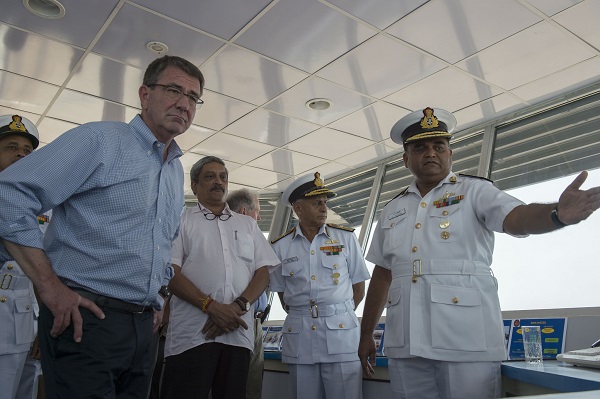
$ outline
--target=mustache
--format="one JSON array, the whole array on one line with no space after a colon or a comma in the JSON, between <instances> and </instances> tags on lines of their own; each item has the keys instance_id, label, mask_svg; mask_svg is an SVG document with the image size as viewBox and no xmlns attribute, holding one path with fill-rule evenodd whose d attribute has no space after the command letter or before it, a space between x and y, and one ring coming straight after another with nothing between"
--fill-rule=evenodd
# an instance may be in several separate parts
<instances>
[{"instance_id":1,"label":"mustache","mask_svg":"<svg viewBox=\"0 0 600 399\"><path fill-rule=\"evenodd\" d=\"M216 184L211 187L210 191L216 191L218 190L224 192L225 190L223 186L218 184Z\"/></svg>"}]
</instances>

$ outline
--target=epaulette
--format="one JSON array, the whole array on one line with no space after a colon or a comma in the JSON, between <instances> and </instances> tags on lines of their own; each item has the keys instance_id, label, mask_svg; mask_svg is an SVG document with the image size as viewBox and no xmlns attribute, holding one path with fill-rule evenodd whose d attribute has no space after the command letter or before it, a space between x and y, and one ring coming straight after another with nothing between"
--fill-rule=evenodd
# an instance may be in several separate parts
<instances>
[{"instance_id":1,"label":"epaulette","mask_svg":"<svg viewBox=\"0 0 600 399\"><path fill-rule=\"evenodd\" d=\"M484 177L459 173L458 175L462 177L467 177L479 179L488 181L492 183L493 183L493 181Z\"/></svg>"},{"instance_id":2,"label":"epaulette","mask_svg":"<svg viewBox=\"0 0 600 399\"><path fill-rule=\"evenodd\" d=\"M327 223L327 226L333 228L347 231L352 232L354 232L355 229L353 228L344 226L331 223Z\"/></svg>"},{"instance_id":3,"label":"epaulette","mask_svg":"<svg viewBox=\"0 0 600 399\"><path fill-rule=\"evenodd\" d=\"M404 195L408 192L409 185L397 195L385 204L384 207L388 204L395 199Z\"/></svg>"},{"instance_id":4,"label":"epaulette","mask_svg":"<svg viewBox=\"0 0 600 399\"><path fill-rule=\"evenodd\" d=\"M271 244L273 244L286 236L294 232L296 228L297 227L294 227L292 228L278 237L270 241Z\"/></svg>"}]
</instances>

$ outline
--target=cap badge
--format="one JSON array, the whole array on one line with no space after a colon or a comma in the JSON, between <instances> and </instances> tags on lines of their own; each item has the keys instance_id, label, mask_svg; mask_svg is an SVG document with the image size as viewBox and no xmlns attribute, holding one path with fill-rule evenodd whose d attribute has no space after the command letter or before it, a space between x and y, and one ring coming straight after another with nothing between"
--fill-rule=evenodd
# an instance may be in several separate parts
<instances>
[{"instance_id":1,"label":"cap badge","mask_svg":"<svg viewBox=\"0 0 600 399\"><path fill-rule=\"evenodd\" d=\"M423 110L423 112L424 116L420 123L420 125L423 129L427 129L436 128L439 126L438 119L434 114L434 110L432 108L428 107Z\"/></svg>"},{"instance_id":2,"label":"cap badge","mask_svg":"<svg viewBox=\"0 0 600 399\"><path fill-rule=\"evenodd\" d=\"M12 131L16 131L27 132L27 130L22 122L22 118L18 115L13 115L12 118L13 122L9 123L9 127Z\"/></svg>"},{"instance_id":3,"label":"cap badge","mask_svg":"<svg viewBox=\"0 0 600 399\"><path fill-rule=\"evenodd\" d=\"M320 178L320 174L319 172L315 172L314 175L315 176L314 185L317 187L323 187L324 185L324 181Z\"/></svg>"}]
</instances>

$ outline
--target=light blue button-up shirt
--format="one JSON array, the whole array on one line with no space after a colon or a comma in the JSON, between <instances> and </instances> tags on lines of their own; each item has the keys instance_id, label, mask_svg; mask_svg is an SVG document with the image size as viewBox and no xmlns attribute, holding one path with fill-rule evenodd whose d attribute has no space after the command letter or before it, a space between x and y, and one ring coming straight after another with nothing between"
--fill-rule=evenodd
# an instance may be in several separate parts
<instances>
[{"instance_id":1,"label":"light blue button-up shirt","mask_svg":"<svg viewBox=\"0 0 600 399\"><path fill-rule=\"evenodd\" d=\"M12 165L0 174L0 237L21 245L45 249L56 273L65 283L136 304L162 306L158 294L161 285L167 284L173 273L170 262L171 242L177 235L180 217L184 207L183 180L183 168L178 158L183 154L174 140L169 147L166 160L162 160L164 144L160 143L138 115L128 124L117 122L95 122L82 125L67 132L51 143ZM53 219L43 239L35 216L53 208ZM0 245L0 260L10 258L4 247Z\"/></svg>"}]
</instances>

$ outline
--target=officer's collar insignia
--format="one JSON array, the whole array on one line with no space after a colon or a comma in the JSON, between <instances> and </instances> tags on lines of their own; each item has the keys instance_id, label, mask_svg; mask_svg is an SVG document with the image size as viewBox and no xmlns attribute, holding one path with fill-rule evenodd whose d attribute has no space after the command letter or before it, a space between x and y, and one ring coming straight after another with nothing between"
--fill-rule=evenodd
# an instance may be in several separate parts
<instances>
[{"instance_id":1,"label":"officer's collar insignia","mask_svg":"<svg viewBox=\"0 0 600 399\"><path fill-rule=\"evenodd\" d=\"M449 178L450 183L455 184L457 181L456 175L455 177L454 175Z\"/></svg>"}]
</instances>

